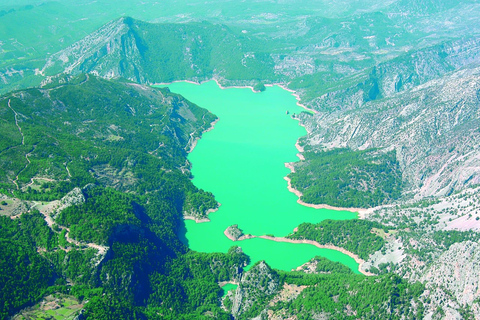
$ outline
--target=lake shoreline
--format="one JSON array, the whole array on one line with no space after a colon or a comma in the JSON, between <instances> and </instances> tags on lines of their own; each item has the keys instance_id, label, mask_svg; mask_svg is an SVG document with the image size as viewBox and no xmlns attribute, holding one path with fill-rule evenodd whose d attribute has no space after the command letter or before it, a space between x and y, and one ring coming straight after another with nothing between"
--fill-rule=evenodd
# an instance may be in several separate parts
<instances>
[{"instance_id":1,"label":"lake shoreline","mask_svg":"<svg viewBox=\"0 0 480 320\"><path fill-rule=\"evenodd\" d=\"M213 78L197 82L189 80L177 80L170 82L166 82L149 84L147 85L154 86L160 86L167 85L175 83L184 82L199 85L203 84L210 81L215 81L219 88L223 90L233 88L243 89L247 88L253 90L251 91L255 93L259 93L262 91L256 91L253 86L246 85L242 86L235 85L233 86L224 86L218 81L220 80L216 78ZM270 87L277 86L281 88L286 91L290 92L296 99L296 105L306 110L315 114L317 113L317 111L309 108L300 102L302 97L298 94L295 90L288 88L288 84L280 83L273 83L271 84L265 84L264 83L265 87Z\"/></svg>"},{"instance_id":2,"label":"lake shoreline","mask_svg":"<svg viewBox=\"0 0 480 320\"><path fill-rule=\"evenodd\" d=\"M210 219L208 218L200 218L190 215L184 215L183 218L185 220L192 220L196 222L197 223L203 223L210 222Z\"/></svg>"},{"instance_id":3,"label":"lake shoreline","mask_svg":"<svg viewBox=\"0 0 480 320\"><path fill-rule=\"evenodd\" d=\"M208 209L205 214L205 217L199 218L192 215L183 215L183 219L186 220L192 220L196 222L197 223L203 223L212 221L208 218L209 213L210 214L218 211L221 205L221 203L218 203L218 205L216 208L212 209Z\"/></svg>"},{"instance_id":4,"label":"lake shoreline","mask_svg":"<svg viewBox=\"0 0 480 320\"><path fill-rule=\"evenodd\" d=\"M192 144L191 143L190 150L187 152L190 153L193 151L197 144L200 139L202 138L203 134L204 134L214 129L215 125L217 124L220 119L220 118L217 117L214 121L210 123L210 127L207 129L203 131L202 130L202 134L200 137L196 137Z\"/></svg>"},{"instance_id":5,"label":"lake shoreline","mask_svg":"<svg viewBox=\"0 0 480 320\"><path fill-rule=\"evenodd\" d=\"M284 176L284 180L286 180L288 184L287 187L289 191L295 194L298 198L297 203L304 206L313 208L318 209L326 209L338 211L343 211L354 212L359 214L359 218L361 216L360 214L365 212L369 209L357 208L351 208L337 207L325 204L312 204L304 202L300 199L303 195L300 191L292 187L291 180L288 176ZM294 166L290 163L285 163L285 167L291 170L292 173L296 172L295 171Z\"/></svg>"},{"instance_id":6,"label":"lake shoreline","mask_svg":"<svg viewBox=\"0 0 480 320\"><path fill-rule=\"evenodd\" d=\"M176 80L171 82L150 84L150 86L162 86L166 85L167 86L171 84L176 83L184 82L193 84L197 85L201 85L207 82L214 81L215 81L219 88L223 90L228 89L234 88L241 89L245 89L247 88L253 90L251 91L255 93L259 93L262 91L256 91L253 86L247 86L249 85L241 86L223 86L216 78L212 78L212 79L205 80L200 82L196 82L189 80ZM271 85L267 85L265 86L269 86Z\"/></svg>"},{"instance_id":7,"label":"lake shoreline","mask_svg":"<svg viewBox=\"0 0 480 320\"><path fill-rule=\"evenodd\" d=\"M357 255L343 248L333 245L329 244L327 245L323 245L315 241L311 240L301 239L303 240L284 238L286 237L273 237L264 235L266 236L259 236L259 238L270 240L278 242L297 243L311 244L321 249L329 249L333 250L338 251L352 258L359 264L358 269L359 272L367 276L372 276L376 274L368 272L362 269L363 263L364 265L366 261L361 258Z\"/></svg>"},{"instance_id":8,"label":"lake shoreline","mask_svg":"<svg viewBox=\"0 0 480 320\"><path fill-rule=\"evenodd\" d=\"M306 110L315 114L318 112L313 109L311 109L304 105L305 104L300 103L301 99L299 95L295 90L291 89L288 88L287 85L278 83L274 84L264 85L267 86L272 86L276 85L289 92L296 98L297 102L297 106L298 106Z\"/></svg>"},{"instance_id":9,"label":"lake shoreline","mask_svg":"<svg viewBox=\"0 0 480 320\"><path fill-rule=\"evenodd\" d=\"M230 141L228 134L242 142L240 150L246 154L250 154L251 150L247 147L251 144L256 148L257 144L266 143L278 136L275 130L281 130L282 135L291 128L292 134L295 133L296 138L278 148L281 152L282 157L275 158L270 156L266 162L269 165L261 170L271 170L277 174L277 178L285 176L285 170L272 163L285 162L280 159L290 158L292 153L292 142L295 144L296 152L294 152L300 160L304 159L302 152L304 152L299 136L302 136L304 131L296 128L297 125L291 123L291 119L299 121L299 125L303 127L299 117L294 116L290 117L283 112L278 113L274 107L283 106L283 103L289 102L286 109L296 114L301 114L305 109L298 105L292 98L292 90L286 90L284 86L280 85L269 85L273 89L264 91L261 95L254 94L251 86L239 86L225 87L221 86L217 79L208 80L201 83L190 81L174 81L178 84L171 83L170 88L173 92L183 92L181 88L191 88L184 90L187 98L201 106L211 106L211 112L218 114L218 117L228 122L217 129L229 129L231 119L235 125L239 120L242 124L246 123L253 113L259 112L256 116L268 117L274 111L273 123L277 125L258 137L246 134L248 144L244 143L239 137L239 129L245 130L249 132L258 127L251 128L245 125L238 128L231 132L218 131L219 136L214 135L215 131L210 135L201 136L209 141L213 139L215 147L224 147L224 144ZM315 245L311 246L300 246L298 250L295 245L286 246L274 243L278 242L309 243L304 241L282 238L270 238L263 236L259 236L262 238L276 241L262 241L256 246L257 242L252 241L244 243L246 250L246 254L254 256L256 260L265 260L268 262L271 257L273 267L286 270L280 266L287 265L289 271L292 265L300 265L317 254L319 248L333 249L333 251L326 251L322 254L327 257L331 255L340 261L345 261L344 264L349 265L355 271L358 267L358 261L348 254L344 254L341 248L326 246ZM194 250L200 251L213 250L224 252L225 248L230 247L233 241L241 241L258 237L253 235L234 232L226 233L223 224L217 221L217 215L205 217L205 214L198 215L194 212L185 212L184 219L194 221L197 223L187 223L189 246ZM305 206L299 206L293 202L291 196L288 196L289 191L285 189L285 185L281 185L281 180L275 180L279 188L275 190L283 189L282 193L287 203L273 214L271 208L273 203L266 202L261 204L265 207L251 208L250 202L255 201L258 193L247 192L243 195L242 190L244 190L243 185L235 186L235 197L242 196L249 196L244 200L245 204L235 202L237 205L232 212L236 214L241 210L245 210L249 213L258 211L257 215L259 222L276 221L272 219L284 218L275 223L279 226L271 226L271 235L276 234L275 229L285 229L277 235L283 235L287 232L306 220L299 217L296 218L294 223L290 219L292 212L299 212L299 214L304 214L312 215L311 209L306 210ZM220 185L225 189L230 187L228 183L235 183L237 176L229 172L235 172L233 168L226 171L225 168L231 168L225 164L219 162L214 150L208 149L208 152L201 155L211 164L200 168L205 171L195 172L195 175L205 174L210 175L215 173L218 167L221 174L218 178L223 182ZM344 216L351 218L356 218L356 214L349 212L342 212L337 214L329 210L320 210L317 219L314 211L312 218L320 220ZM232 103L228 100L229 92L220 92L230 88L244 89L248 88L251 90L237 90L236 95L238 102ZM253 160L247 163L250 174L249 178L255 178L251 173L258 169L259 163L264 165L264 162L259 162L262 158L258 160ZM255 105L257 96L262 101L268 98L268 109L263 109L259 106ZM217 100L211 101L209 94L215 94L220 95L222 103L218 105L210 103L217 102ZM212 225L207 228L209 234L206 234L204 228L194 226L198 223L202 223L210 221ZM265 132L264 127L269 124L261 121L254 124L259 127L259 133ZM241 154L235 156L234 161L229 161L228 164L237 161L244 168L243 162L239 161ZM230 214L229 209L225 212L222 211L220 222L229 217L223 214ZM278 196L271 194L266 194L273 201L279 202ZM208 91L204 92L199 86L203 83L207 83ZM252 218L245 223L246 230L256 219ZM212 125L205 131L209 131L217 127L215 125L216 121L212 121ZM282 254L290 258L283 261L277 261ZM207 182L200 187L206 190L210 190ZM283 248L287 247L287 252L283 251L277 251L277 248ZM273 183L261 181L268 187ZM260 230L255 234L269 234ZM245 217L243 216L238 223L242 224ZM278 155L276 149L275 152L271 151L272 155ZM230 107L234 106L237 108L224 108L225 105ZM222 231L215 228L221 225ZM244 179L240 181L251 181L251 179ZM283 225L290 225L286 230ZM248 104L249 99L252 99L252 103ZM263 157L269 155L269 153L263 154ZM222 106L225 110L225 115L223 112ZM236 115L232 118L228 115ZM340 255L345 257L339 259ZM231 159L226 155L226 159ZM293 168L293 162L290 167ZM262 171L258 173L263 175ZM170 84L162 84L167 86ZM233 140L237 144L237 140ZM212 190L218 190L214 188Z\"/></svg>"},{"instance_id":10,"label":"lake shoreline","mask_svg":"<svg viewBox=\"0 0 480 320\"><path fill-rule=\"evenodd\" d=\"M257 238L278 242L294 243L299 244L308 244L313 245L321 249L328 249L338 251L350 257L355 260L358 265L358 271L362 274L366 276L374 276L375 274L369 272L362 269L362 268L366 261L361 258L356 254L345 249L331 244L323 245L317 242L312 240L302 239L293 239L282 237L276 237L264 235L260 236L248 235L243 235L237 239L233 238L225 229L224 233L227 238L234 242Z\"/></svg>"},{"instance_id":11,"label":"lake shoreline","mask_svg":"<svg viewBox=\"0 0 480 320\"><path fill-rule=\"evenodd\" d=\"M235 239L232 235L227 232L228 228L226 230L225 228L224 234L228 239L235 242L236 241L240 241L255 238L257 238L258 237L253 235L247 234L249 235L243 235L241 236L237 239Z\"/></svg>"}]
</instances>

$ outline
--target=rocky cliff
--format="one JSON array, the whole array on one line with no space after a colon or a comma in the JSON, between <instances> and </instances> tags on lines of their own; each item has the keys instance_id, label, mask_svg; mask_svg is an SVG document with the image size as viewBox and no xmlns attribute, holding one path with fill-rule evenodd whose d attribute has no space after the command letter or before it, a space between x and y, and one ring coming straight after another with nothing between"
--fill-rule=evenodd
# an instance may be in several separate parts
<instances>
[{"instance_id":1,"label":"rocky cliff","mask_svg":"<svg viewBox=\"0 0 480 320\"><path fill-rule=\"evenodd\" d=\"M49 57L41 73L54 74L58 72L73 73L93 73L108 78L118 77L121 76L127 79L141 83L145 82L145 74L142 64L142 55L140 51L143 45L137 34L132 29L132 19L124 18L113 21L107 24L100 29L90 34L86 37L63 50Z\"/></svg>"},{"instance_id":2,"label":"rocky cliff","mask_svg":"<svg viewBox=\"0 0 480 320\"><path fill-rule=\"evenodd\" d=\"M392 97L399 92L410 90L429 81L440 78L451 72L480 63L480 37L470 37L463 38L449 41L433 46L420 49L412 50L399 56L377 64L373 67L356 72L344 78L335 85L331 85L307 103L310 107L320 111L352 110L362 106L369 101Z\"/></svg>"},{"instance_id":3,"label":"rocky cliff","mask_svg":"<svg viewBox=\"0 0 480 320\"><path fill-rule=\"evenodd\" d=\"M477 242L465 241L467 242L456 243L449 248L449 250L442 254L427 270L422 277L421 280L427 284L427 288L431 291L444 291L452 294L455 302L464 307L469 307L478 319L480 315L480 306L479 302L480 294L480 266L478 262L480 259L480 246ZM453 316L456 312L452 310L450 312ZM450 306L447 305L447 313ZM435 310L429 310L431 314Z\"/></svg>"},{"instance_id":4,"label":"rocky cliff","mask_svg":"<svg viewBox=\"0 0 480 320\"><path fill-rule=\"evenodd\" d=\"M155 83L186 79L200 81L214 77L235 80L269 79L274 77L272 58L262 53L259 44L223 25L193 22L182 24L153 24L132 19L127 17L112 21L88 36L63 50L49 57L42 70L42 74L71 73L92 73L106 78L121 77L141 83Z\"/></svg>"},{"instance_id":5,"label":"rocky cliff","mask_svg":"<svg viewBox=\"0 0 480 320\"><path fill-rule=\"evenodd\" d=\"M479 113L480 68L471 68L458 71L403 92L393 95L389 98L367 102L362 106L350 111L321 112L312 117L305 117L305 124L310 133L306 142L313 147L331 148L346 147L356 150L375 148L395 151L403 173L403 178L407 183L406 190L418 196L447 195L452 192L478 183L480 179L478 167L480 154L477 152L480 135L478 131Z\"/></svg>"},{"instance_id":6,"label":"rocky cliff","mask_svg":"<svg viewBox=\"0 0 480 320\"><path fill-rule=\"evenodd\" d=\"M267 301L271 299L275 293L281 290L279 275L273 270L263 261L261 261L255 265L248 271L243 274L238 287L233 297L232 313L236 319L245 319L259 314Z\"/></svg>"}]
</instances>

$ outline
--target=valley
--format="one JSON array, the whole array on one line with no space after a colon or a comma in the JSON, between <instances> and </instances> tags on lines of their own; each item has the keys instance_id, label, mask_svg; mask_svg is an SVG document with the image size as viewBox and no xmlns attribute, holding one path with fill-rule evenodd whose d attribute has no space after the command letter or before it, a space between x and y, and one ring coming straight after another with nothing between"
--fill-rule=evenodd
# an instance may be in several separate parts
<instances>
[{"instance_id":1,"label":"valley","mask_svg":"<svg viewBox=\"0 0 480 320\"><path fill-rule=\"evenodd\" d=\"M0 319L52 316L56 318L91 319L479 319L478 265L480 233L479 184L479 126L480 4L475 0L450 1L446 0L272 1L119 1L114 4L106 0L5 1L0 4L0 227Z\"/></svg>"},{"instance_id":2,"label":"valley","mask_svg":"<svg viewBox=\"0 0 480 320\"><path fill-rule=\"evenodd\" d=\"M179 82L167 85L169 89L206 108L220 118L213 130L204 135L188 158L192 164L193 183L198 187L212 192L221 205L217 211L208 215L210 221L206 223L196 223L192 221L186 221L186 236L190 249L202 252L225 252L233 243L224 237L224 230L232 224L237 224L245 233L257 236L269 235L284 236L292 232L297 225L303 222L318 222L326 218L349 219L357 217L354 213L312 209L296 203L295 195L289 193L282 178L288 172L283 163L295 160L297 151L294 145L303 130L296 121L286 114L286 109L293 116L303 111L296 104L295 98L279 87L269 87L265 92L253 93L249 88L235 88L221 89L213 81L199 85ZM306 246L290 246L282 243L276 250L276 242L254 239L242 241L240 245L245 253L250 256L252 264L263 259L272 267L288 271L297 267L316 255L325 256L335 261L341 261L355 270L359 269L351 259ZM280 258L284 255L288 255L288 259Z\"/></svg>"}]
</instances>

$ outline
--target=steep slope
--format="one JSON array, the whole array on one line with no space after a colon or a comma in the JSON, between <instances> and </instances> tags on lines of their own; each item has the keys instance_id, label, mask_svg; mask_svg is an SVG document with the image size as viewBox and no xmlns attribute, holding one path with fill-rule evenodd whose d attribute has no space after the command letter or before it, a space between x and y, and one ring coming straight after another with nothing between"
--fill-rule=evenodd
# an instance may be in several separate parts
<instances>
[{"instance_id":1,"label":"steep slope","mask_svg":"<svg viewBox=\"0 0 480 320\"><path fill-rule=\"evenodd\" d=\"M158 190L166 179L185 188L186 195L195 193L196 188L189 182L189 164L186 160L187 152L204 130L208 129L215 116L165 89L154 89L123 81L107 81L92 75L81 75L72 79L62 77L42 88L11 93L0 98L2 121L0 160L3 169L0 177L1 185L6 192L12 192L23 198L43 200L56 200L75 187L82 187L89 183L98 182L124 191L141 192ZM162 179L154 180L158 174Z\"/></svg>"},{"instance_id":2,"label":"steep slope","mask_svg":"<svg viewBox=\"0 0 480 320\"><path fill-rule=\"evenodd\" d=\"M92 64L98 64L98 69L105 69L108 71L102 74L103 76L116 77L122 75L126 78L140 82L144 81L144 72L141 68L141 55L138 48L139 44L128 24L124 23L124 19L119 19L111 22L100 29L88 35L87 37L54 55L49 57L42 73L47 69L49 74L55 74L59 71L64 71L65 73L80 72L93 72ZM110 55L109 59L104 58L106 55Z\"/></svg>"},{"instance_id":3,"label":"steep slope","mask_svg":"<svg viewBox=\"0 0 480 320\"><path fill-rule=\"evenodd\" d=\"M313 146L331 148L346 147L358 150L373 148L382 148L386 150L395 150L404 178L407 183L406 189L420 196L445 195L479 182L478 143L480 137L478 131L480 116L479 111L480 68L474 68L459 71L385 99L368 102L361 107L347 112L323 112L311 117L305 118L309 132L308 143Z\"/></svg>"},{"instance_id":4,"label":"steep slope","mask_svg":"<svg viewBox=\"0 0 480 320\"><path fill-rule=\"evenodd\" d=\"M244 80L269 79L273 77L273 63L269 56L257 51L257 44L252 43L248 37L233 32L225 26L206 23L168 24L151 24L128 18L122 18L111 22L82 40L51 56L42 71L48 74L54 74L61 71L68 73L92 73L108 78L119 76L142 83L167 82L180 79L205 80L212 77Z\"/></svg>"},{"instance_id":5,"label":"steep slope","mask_svg":"<svg viewBox=\"0 0 480 320\"><path fill-rule=\"evenodd\" d=\"M147 314L161 312L169 319L200 318L204 312L214 313L224 320L229 316L219 308L217 301L220 290L217 282L234 280L249 260L238 247L225 254L191 253L181 239L184 214L191 215L193 210L201 215L199 208L215 208L217 204L212 195L196 188L192 183L186 156L193 143L211 124L215 116L166 89L150 88L123 80L107 80L84 74L75 77L63 76L43 87L14 92L0 97L1 128L0 145L1 180L0 237L2 252L8 259L1 263L9 272L0 276L0 288L3 288L0 315L4 318L52 293L68 294L85 303L83 317L93 319L113 316L117 319L146 318Z\"/></svg>"},{"instance_id":6,"label":"steep slope","mask_svg":"<svg viewBox=\"0 0 480 320\"><path fill-rule=\"evenodd\" d=\"M383 61L389 60L410 51L480 32L475 22L480 10L480 5L471 1L437 3L393 0L382 3L372 0L353 3L348 2L323 4L323 0L312 5L306 2L272 4L267 1L259 1L242 11L245 4L215 3L215 9L202 10L203 3L176 4L140 2L142 4L122 3L117 5L106 14L95 8L112 6L104 1L75 3L64 5L50 3L6 14L8 24L16 24L35 15L42 16L45 21L40 21L38 30L26 27L25 31L8 28L4 32L4 43L0 55L13 56L5 60L0 69L0 80L4 85L0 92L37 85L43 78L61 71L93 72L106 77L119 76L137 81L154 82L188 79L196 81L214 77L224 80L227 84L248 83L258 80L287 82L293 80L293 87L305 89L301 97L308 103L331 86L331 80L339 81ZM78 39L108 20L125 14L156 22L181 22L175 23L150 24L127 18L121 18L107 24L82 40ZM35 36L40 30L58 43L46 46ZM51 19L50 8L65 13L65 17L45 26ZM76 25L74 32L65 34L65 23ZM81 19L82 12L89 9L96 13L87 15L88 19ZM424 13L417 14L419 7L426 8ZM195 22L206 20L215 24ZM169 16L169 12L183 13ZM51 57L51 53L64 48ZM144 10L151 5L152 11ZM76 39L77 43L70 45Z\"/></svg>"},{"instance_id":7,"label":"steep slope","mask_svg":"<svg viewBox=\"0 0 480 320\"><path fill-rule=\"evenodd\" d=\"M449 303L445 304L445 308L450 315L446 314L446 318L458 314L455 310L458 305L463 306L468 306L476 316L480 315L479 292L479 286L480 282L478 261L480 252L478 243L467 241L452 245L449 250L442 254L427 270L422 277L422 281L428 283L428 289L440 296L444 295L441 291L451 292L453 295L453 303L447 300ZM435 310L428 310L432 315Z\"/></svg>"},{"instance_id":8,"label":"steep slope","mask_svg":"<svg viewBox=\"0 0 480 320\"><path fill-rule=\"evenodd\" d=\"M355 109L369 101L390 97L395 94L415 87L443 76L448 73L480 63L480 37L474 36L449 41L433 46L415 50L378 64L347 76L331 83L329 79L319 79L318 83L312 83L298 79L292 82L291 87L298 90L309 98L306 104L311 108L321 111L346 110ZM316 92L315 96L309 95L311 90Z\"/></svg>"},{"instance_id":9,"label":"steep slope","mask_svg":"<svg viewBox=\"0 0 480 320\"><path fill-rule=\"evenodd\" d=\"M2 192L8 194L0 212L13 217L0 220L5 254L18 265L10 273L39 266L39 283L26 282L32 302L48 290L71 290L78 297L89 301L84 316L98 319L105 315L117 318L229 318L218 306L218 281L240 281L233 312L239 319L252 316L321 318L424 317L468 318L479 315L478 279L467 274L477 274L478 238L474 232L443 232L458 228L464 230L479 229L477 188L455 195L456 191L477 185L479 180L478 127L480 45L477 18L480 6L474 1L389 0L342 3L353 16L326 7L324 13L335 18L309 17L311 2L301 1L298 9L306 16L288 17L289 24L282 25L283 14L254 14L262 5L237 14L249 20L246 28L239 20L234 28L206 23L150 24L127 18L117 20L49 58L43 70L30 60L0 70L0 78L5 85L27 78L37 82L43 75L91 73L87 78L45 81L45 87L12 93L0 99L0 176ZM215 207L213 196L190 185L186 152L214 117L171 93L119 81L107 82L92 75L110 78L121 76L142 84L183 79L198 81L214 77L251 84L256 79L287 82L300 93L307 104L321 112L313 116L301 115L311 134L304 141L307 159L296 166L298 175L304 166L305 190L318 178L319 163L325 165L323 149L351 156L329 194L340 205L374 206L398 199L403 179L404 199L376 210L368 218L395 227L391 235L384 235L389 246L374 254L390 264L371 263L379 272L394 271L411 281L421 279L429 290L425 293L391 274L376 278L332 276L305 278L301 275L278 275L263 263L241 276L246 259L237 249L226 255L187 254L175 233L181 223L182 213L193 213L197 207ZM55 200L73 189L81 200L55 213L44 210L58 204ZM327 161L322 172L330 180L336 166ZM408 197L419 198L444 195L440 200L407 202ZM326 197L311 192L309 201L323 203ZM370 12L363 3L373 3L382 13ZM26 303L23 292L19 297L14 309ZM7 238L20 234L24 237L17 243ZM222 9L215 8L208 15L223 15ZM0 279L0 285L13 279L8 274ZM275 299L284 280L291 280ZM17 299L7 292L3 302ZM455 40L428 47L449 37ZM283 293L290 290L297 292L286 299ZM10 56L9 42L2 53ZM452 198L459 195L465 198L456 203Z\"/></svg>"},{"instance_id":10,"label":"steep slope","mask_svg":"<svg viewBox=\"0 0 480 320\"><path fill-rule=\"evenodd\" d=\"M412 15L423 16L448 10L453 8L459 4L459 1L445 0L436 1L428 0L421 0L417 1L407 0L399 0L390 6L389 10L395 10L399 12L402 12L407 15ZM463 1L463 3L474 3L474 1Z\"/></svg>"}]
</instances>

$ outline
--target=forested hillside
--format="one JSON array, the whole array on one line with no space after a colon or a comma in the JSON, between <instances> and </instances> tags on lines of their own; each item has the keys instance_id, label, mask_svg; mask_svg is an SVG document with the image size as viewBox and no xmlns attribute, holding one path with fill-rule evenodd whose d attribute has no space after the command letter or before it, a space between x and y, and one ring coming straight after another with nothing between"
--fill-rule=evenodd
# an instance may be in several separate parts
<instances>
[{"instance_id":1,"label":"forested hillside","mask_svg":"<svg viewBox=\"0 0 480 320\"><path fill-rule=\"evenodd\" d=\"M247 257L236 249L227 254L191 254L176 234L183 224L183 216L192 207L213 208L217 205L212 195L199 190L190 183L189 164L185 156L190 146L216 117L165 89L152 89L124 81L107 81L91 75L81 75L75 78L63 77L45 87L14 92L0 98L2 118L2 192L9 197L3 201L1 233L3 255L2 264L2 319L50 293L59 292L71 294L81 300L89 300L84 315L96 320L119 312L123 318L143 317L148 311L145 306L167 311L171 319L177 319L180 311L185 318L189 312L200 315L201 308L222 314L215 302L220 291L216 282L232 280L246 263ZM162 306L161 301L169 301L168 307Z\"/></svg>"},{"instance_id":2,"label":"forested hillside","mask_svg":"<svg viewBox=\"0 0 480 320\"><path fill-rule=\"evenodd\" d=\"M207 23L190 23L179 26L175 24L153 24L128 18L122 18L108 24L80 41L49 58L43 69L46 74L53 74L64 70L70 73L87 72L94 72L104 77L123 77L142 83L169 82L180 79L193 79L199 81L214 78L224 78L237 80L271 79L275 77L273 70L273 60L258 43L249 37L232 31L227 26Z\"/></svg>"},{"instance_id":3,"label":"forested hillside","mask_svg":"<svg viewBox=\"0 0 480 320\"><path fill-rule=\"evenodd\" d=\"M186 161L187 150L216 117L176 95L168 93L168 89L152 89L121 81L109 82L91 75L81 75L72 79L57 79L58 83L38 89L31 89L3 96L0 101L2 117L2 147L0 158L3 169L0 179L5 192L30 200L57 200L75 187L83 187L87 184L99 182L107 186L140 194L157 191L160 187L181 188L184 192L183 198L193 195L197 190L190 182L188 172L189 165ZM184 201L180 199L179 208Z\"/></svg>"},{"instance_id":4,"label":"forested hillside","mask_svg":"<svg viewBox=\"0 0 480 320\"><path fill-rule=\"evenodd\" d=\"M307 203L320 204L324 203L335 206L342 207L364 208L378 206L400 198L402 189L402 179L399 165L393 152L387 153L379 152L373 149L368 151L355 151L339 148L334 150L319 152L304 152L305 160L295 164L295 171L289 175L293 187L302 193L301 200Z\"/></svg>"}]
</instances>

